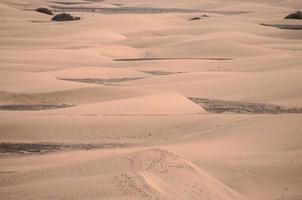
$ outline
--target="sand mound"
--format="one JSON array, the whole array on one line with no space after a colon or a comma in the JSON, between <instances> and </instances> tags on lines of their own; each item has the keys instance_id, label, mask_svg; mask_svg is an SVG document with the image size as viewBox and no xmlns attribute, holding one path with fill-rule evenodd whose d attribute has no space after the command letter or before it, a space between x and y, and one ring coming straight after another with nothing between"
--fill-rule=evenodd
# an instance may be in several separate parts
<instances>
[{"instance_id":1,"label":"sand mound","mask_svg":"<svg viewBox=\"0 0 302 200\"><path fill-rule=\"evenodd\" d=\"M28 64L31 63L41 65L58 65L67 67L70 66L82 66L85 64L86 66L104 63L109 60L109 59L95 52L85 49L79 49L75 51L68 49L49 49L45 50L39 49L41 50L22 50L13 52L9 51L1 52L0 59L1 62L16 63Z\"/></svg>"},{"instance_id":2,"label":"sand mound","mask_svg":"<svg viewBox=\"0 0 302 200\"><path fill-rule=\"evenodd\" d=\"M72 89L76 88L85 87L85 85L78 83L67 83L64 81L60 81L52 77L48 76L39 75L32 73L23 72L15 71L1 71L0 76L0 90L3 91L20 93L43 92L48 91L52 91L68 89ZM19 86L22 85L22 88Z\"/></svg>"},{"instance_id":3,"label":"sand mound","mask_svg":"<svg viewBox=\"0 0 302 200\"><path fill-rule=\"evenodd\" d=\"M73 68L60 70L52 71L41 73L47 75L52 76L59 79L106 79L127 78L148 77L148 75L144 73L129 69L118 68L98 67L80 67L76 68Z\"/></svg>"},{"instance_id":4,"label":"sand mound","mask_svg":"<svg viewBox=\"0 0 302 200\"><path fill-rule=\"evenodd\" d=\"M147 95L135 97L126 98L118 100L114 100L103 102L85 105L74 107L67 108L63 110L55 110L50 113L76 115L80 114L85 115L120 115L124 116L139 115L165 115L186 114L190 114L205 113L204 109L203 109L186 98L178 94L168 93L155 92Z\"/></svg>"},{"instance_id":5,"label":"sand mound","mask_svg":"<svg viewBox=\"0 0 302 200\"><path fill-rule=\"evenodd\" d=\"M294 70L285 72L283 69L278 72L268 72L259 74L255 73L246 73L230 72L226 73L216 72L212 72L175 74L170 76L160 76L152 78L133 81L131 84L143 84L149 88L156 88L180 93L185 96L191 96L198 93L200 94L196 97L206 98L223 99L222 96L224 96L224 100L241 101L260 103L269 103L283 105L287 105L301 106L301 102L297 96L299 90L301 90L299 85L295 84L300 78L299 75L299 70ZM276 82L284 83L277 88L274 86ZM151 80L155 80L153 84Z\"/></svg>"},{"instance_id":6,"label":"sand mound","mask_svg":"<svg viewBox=\"0 0 302 200\"><path fill-rule=\"evenodd\" d=\"M186 42L182 42L175 44L164 46L159 47L161 48L148 48L149 57L175 57L186 58L184 57L193 58L211 57L214 58L228 58L241 57L254 56L264 54L269 54L272 52L263 48L255 47L249 47L245 45L224 41L220 41L216 39L214 40L199 40Z\"/></svg>"},{"instance_id":7,"label":"sand mound","mask_svg":"<svg viewBox=\"0 0 302 200\"><path fill-rule=\"evenodd\" d=\"M58 157L51 156L53 160L69 158L66 164L59 161L57 165L45 164L50 166L45 168L38 168L31 171L20 168L15 168L15 173L9 173L5 174L6 179L2 176L1 186L6 188L6 197L8 193L10 198L26 199L30 196L34 198L47 199L50 195L54 198L72 198L70 191L76 188L75 195L82 198L99 199L119 199L123 198L132 199L193 199L200 198L210 200L218 199L231 200L243 200L244 198L189 162L169 152L158 149L150 149L146 150L142 150L131 153L124 153L120 155L109 155L92 157L88 154L97 155L93 152L87 154L87 159L82 162L69 160L75 155L67 157L63 155ZM32 162L36 162L40 158L33 158ZM49 183L53 183L51 187L47 186ZM25 159L24 164L30 160ZM98 187L105 183L101 189ZM72 166L67 163L75 163ZM113 164L117 168L111 168ZM64 191L61 189L64 184ZM68 171L68 175L63 173Z\"/></svg>"},{"instance_id":8,"label":"sand mound","mask_svg":"<svg viewBox=\"0 0 302 200\"><path fill-rule=\"evenodd\" d=\"M59 104L80 105L84 104L95 103L105 101L115 100L127 98L131 98L141 96L148 94L148 92L143 91L135 89L104 87L83 87L81 88L66 90L63 89L59 91L40 92L32 93L21 93L1 91L0 94L0 100L1 104Z\"/></svg>"}]
</instances>

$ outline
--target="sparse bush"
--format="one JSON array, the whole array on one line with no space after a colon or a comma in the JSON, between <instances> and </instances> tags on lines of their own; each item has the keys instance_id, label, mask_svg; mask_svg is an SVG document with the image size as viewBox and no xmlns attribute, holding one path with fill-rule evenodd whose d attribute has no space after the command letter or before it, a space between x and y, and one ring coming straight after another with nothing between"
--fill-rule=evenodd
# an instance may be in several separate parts
<instances>
[{"instance_id":1,"label":"sparse bush","mask_svg":"<svg viewBox=\"0 0 302 200\"><path fill-rule=\"evenodd\" d=\"M46 8L39 8L35 10L35 11L49 15L53 15L52 11L50 9Z\"/></svg>"},{"instance_id":2,"label":"sparse bush","mask_svg":"<svg viewBox=\"0 0 302 200\"><path fill-rule=\"evenodd\" d=\"M203 18L209 17L209 16L205 14L201 16L191 17L189 20L189 21L200 20Z\"/></svg>"},{"instance_id":3,"label":"sparse bush","mask_svg":"<svg viewBox=\"0 0 302 200\"><path fill-rule=\"evenodd\" d=\"M301 11L297 11L294 13L292 13L286 16L285 19L302 19L302 12Z\"/></svg>"},{"instance_id":4,"label":"sparse bush","mask_svg":"<svg viewBox=\"0 0 302 200\"><path fill-rule=\"evenodd\" d=\"M51 19L54 21L67 21L80 20L80 17L75 17L67 13L61 13L56 15Z\"/></svg>"},{"instance_id":5,"label":"sparse bush","mask_svg":"<svg viewBox=\"0 0 302 200\"><path fill-rule=\"evenodd\" d=\"M189 19L189 21L200 20L202 18L200 17L193 17Z\"/></svg>"}]
</instances>

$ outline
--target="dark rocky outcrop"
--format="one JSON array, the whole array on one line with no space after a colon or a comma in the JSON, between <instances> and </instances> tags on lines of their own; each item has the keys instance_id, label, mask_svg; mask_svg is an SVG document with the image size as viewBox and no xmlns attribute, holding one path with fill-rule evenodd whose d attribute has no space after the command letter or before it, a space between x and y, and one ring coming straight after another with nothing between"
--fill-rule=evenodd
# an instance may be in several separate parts
<instances>
[{"instance_id":1,"label":"dark rocky outcrop","mask_svg":"<svg viewBox=\"0 0 302 200\"><path fill-rule=\"evenodd\" d=\"M80 17L76 17L71 15L72 14L65 13L61 13L56 15L50 20L55 21L69 21L80 20Z\"/></svg>"},{"instance_id":2,"label":"dark rocky outcrop","mask_svg":"<svg viewBox=\"0 0 302 200\"><path fill-rule=\"evenodd\" d=\"M49 15L53 15L52 11L49 9L44 7L43 9L42 7L35 10L35 11Z\"/></svg>"},{"instance_id":3,"label":"dark rocky outcrop","mask_svg":"<svg viewBox=\"0 0 302 200\"><path fill-rule=\"evenodd\" d=\"M285 19L302 19L302 12L301 11L297 11L294 13L292 13L286 16Z\"/></svg>"}]
</instances>

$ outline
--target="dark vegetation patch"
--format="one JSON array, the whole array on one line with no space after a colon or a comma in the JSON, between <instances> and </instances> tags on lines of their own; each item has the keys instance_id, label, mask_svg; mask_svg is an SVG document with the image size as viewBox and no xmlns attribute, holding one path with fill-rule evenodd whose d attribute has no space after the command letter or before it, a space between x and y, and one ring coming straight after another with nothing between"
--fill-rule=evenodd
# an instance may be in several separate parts
<instances>
[{"instance_id":1,"label":"dark vegetation patch","mask_svg":"<svg viewBox=\"0 0 302 200\"><path fill-rule=\"evenodd\" d=\"M83 7L69 7L51 6L54 8L59 10L60 11L79 12L93 12L97 13L114 14L147 14L166 13L197 13L200 11L197 9L192 9L164 8L143 7L121 7L111 8L107 8Z\"/></svg>"},{"instance_id":2,"label":"dark vegetation patch","mask_svg":"<svg viewBox=\"0 0 302 200\"><path fill-rule=\"evenodd\" d=\"M0 171L0 175L1 173L4 174L10 174L16 172L11 170L6 170L4 171Z\"/></svg>"},{"instance_id":3,"label":"dark vegetation patch","mask_svg":"<svg viewBox=\"0 0 302 200\"><path fill-rule=\"evenodd\" d=\"M186 73L184 72L174 72L160 71L142 71L140 72L147 73L153 75L168 75L182 73Z\"/></svg>"},{"instance_id":4,"label":"dark vegetation patch","mask_svg":"<svg viewBox=\"0 0 302 200\"><path fill-rule=\"evenodd\" d=\"M10 143L2 142L4 143L0 143L0 153L5 154L13 153L14 154L29 154L36 153L40 154L45 153L57 151L68 150L86 150L95 149L110 148L125 147L128 145L124 144L107 143L103 144L75 144L55 143Z\"/></svg>"},{"instance_id":5,"label":"dark vegetation patch","mask_svg":"<svg viewBox=\"0 0 302 200\"><path fill-rule=\"evenodd\" d=\"M207 111L211 113L230 113L261 114L271 114L292 113L302 113L302 108L281 106L270 104L255 103L241 102L233 101L217 100L213 99L199 98L190 97L187 99L189 99L193 102L199 105Z\"/></svg>"},{"instance_id":6,"label":"dark vegetation patch","mask_svg":"<svg viewBox=\"0 0 302 200\"><path fill-rule=\"evenodd\" d=\"M124 77L126 78L121 78L107 79L89 78L80 79L78 78L70 78L58 79L61 80L77 82L80 82L93 84L104 85L117 85L115 84L127 81L137 80L145 78L146 77Z\"/></svg>"},{"instance_id":7,"label":"dark vegetation patch","mask_svg":"<svg viewBox=\"0 0 302 200\"><path fill-rule=\"evenodd\" d=\"M262 23L261 25L265 26L269 26L274 27L281 29L294 30L302 30L302 25L298 25L282 24L268 24Z\"/></svg>"},{"instance_id":8,"label":"dark vegetation patch","mask_svg":"<svg viewBox=\"0 0 302 200\"><path fill-rule=\"evenodd\" d=\"M65 13L61 13L56 15L50 20L55 21L69 21L80 20L80 17L76 17L71 15L72 14Z\"/></svg>"},{"instance_id":9,"label":"dark vegetation patch","mask_svg":"<svg viewBox=\"0 0 302 200\"><path fill-rule=\"evenodd\" d=\"M86 2L50 2L52 3L64 5L72 5L85 4L89 4L93 3L88 1Z\"/></svg>"},{"instance_id":10,"label":"dark vegetation patch","mask_svg":"<svg viewBox=\"0 0 302 200\"><path fill-rule=\"evenodd\" d=\"M106 0L84 0L82 1L95 2L102 2Z\"/></svg>"},{"instance_id":11,"label":"dark vegetation patch","mask_svg":"<svg viewBox=\"0 0 302 200\"><path fill-rule=\"evenodd\" d=\"M188 20L191 21L200 20L204 17L210 17L207 15L203 15L200 17L201 16L194 17L192 17Z\"/></svg>"},{"instance_id":12,"label":"dark vegetation patch","mask_svg":"<svg viewBox=\"0 0 302 200\"><path fill-rule=\"evenodd\" d=\"M286 19L302 19L302 12L301 11L297 11L293 13L291 13L284 18Z\"/></svg>"},{"instance_id":13,"label":"dark vegetation patch","mask_svg":"<svg viewBox=\"0 0 302 200\"><path fill-rule=\"evenodd\" d=\"M75 105L59 104L3 104L1 105L0 106L0 110L11 111L24 111L31 110L31 111L46 110L57 109L71 107Z\"/></svg>"},{"instance_id":14,"label":"dark vegetation patch","mask_svg":"<svg viewBox=\"0 0 302 200\"><path fill-rule=\"evenodd\" d=\"M39 8L35 10L35 11L49 15L53 15L53 13L50 9L43 7L44 8Z\"/></svg>"},{"instance_id":15,"label":"dark vegetation patch","mask_svg":"<svg viewBox=\"0 0 302 200\"><path fill-rule=\"evenodd\" d=\"M150 14L171 13L202 13L202 12L222 14L226 15L230 15L245 14L250 12L242 11L208 11L199 9L179 8L167 8L145 7L121 7L123 6L112 8L106 8L84 7L75 7L55 6L55 5L50 7L54 8L56 11L61 12L89 12L107 14Z\"/></svg>"},{"instance_id":16,"label":"dark vegetation patch","mask_svg":"<svg viewBox=\"0 0 302 200\"><path fill-rule=\"evenodd\" d=\"M117 3L113 3L110 5L118 6L122 6L124 4Z\"/></svg>"},{"instance_id":17,"label":"dark vegetation patch","mask_svg":"<svg viewBox=\"0 0 302 200\"><path fill-rule=\"evenodd\" d=\"M28 22L37 23L48 23L49 21L35 20L31 20Z\"/></svg>"},{"instance_id":18,"label":"dark vegetation patch","mask_svg":"<svg viewBox=\"0 0 302 200\"><path fill-rule=\"evenodd\" d=\"M201 20L203 18L199 17L193 17L188 20L190 21Z\"/></svg>"},{"instance_id":19,"label":"dark vegetation patch","mask_svg":"<svg viewBox=\"0 0 302 200\"><path fill-rule=\"evenodd\" d=\"M194 57L190 58L186 57L187 58L131 58L115 59L112 60L116 61L146 61L167 60L224 60L222 61L227 60L233 60L233 58L209 58L211 57L198 58Z\"/></svg>"}]
</instances>

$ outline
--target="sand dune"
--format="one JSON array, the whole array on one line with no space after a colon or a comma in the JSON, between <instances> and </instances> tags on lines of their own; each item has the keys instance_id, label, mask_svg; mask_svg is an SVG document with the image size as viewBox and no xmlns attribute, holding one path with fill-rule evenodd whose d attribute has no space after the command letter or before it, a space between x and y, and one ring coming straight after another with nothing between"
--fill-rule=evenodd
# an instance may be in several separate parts
<instances>
[{"instance_id":1,"label":"sand dune","mask_svg":"<svg viewBox=\"0 0 302 200\"><path fill-rule=\"evenodd\" d=\"M135 80L132 84L136 83L142 85L146 84L146 87L159 88L181 93L185 96L200 97L214 97L217 99L223 99L222 96L226 100L242 100L254 102L268 102L289 105L301 105L301 102L297 96L294 96L301 90L299 85L294 84L298 81L300 76L299 73L300 70L296 70L286 72L282 71L280 72L256 74L240 73L226 73L208 72L199 74L195 74L192 76L189 74L178 74L168 77L170 78L161 77L157 77L144 80ZM274 87L275 83L284 83L277 88ZM241 82L248 82L242 86ZM193 77L189 80L185 77ZM286 78L288 75L290 79ZM153 82L152 79L156 79Z\"/></svg>"},{"instance_id":2,"label":"sand dune","mask_svg":"<svg viewBox=\"0 0 302 200\"><path fill-rule=\"evenodd\" d=\"M131 153L123 153L119 155L97 156L99 158L90 159L86 161L78 162L71 166L62 163L54 166L45 167L36 169L32 172L25 169L13 169L19 171L13 174L5 174L6 180L2 179L1 187L6 187L6 192L9 197L8 199L27 199L31 194L25 191L31 191L35 194L32 197L46 199L50 196L53 198L73 198L74 187L78 188L76 192L77 196L95 199L95 198L108 199L128 198L135 199L193 199L197 198L210 199L244 199L243 197L230 189L213 178L205 172L199 169L189 162L181 158L166 151L158 149L151 149L138 151ZM105 184L104 188L99 191L98 186ZM69 172L68 176L63 173L67 168ZM53 187L48 187L49 183L53 183ZM54 195L54 191L61 191ZM29 161L24 160L23 165ZM116 166L114 170L110 166ZM63 191L62 185L65 192L61 195ZM18 193L24 193L20 196ZM51 158L56 160L56 157Z\"/></svg>"},{"instance_id":3,"label":"sand dune","mask_svg":"<svg viewBox=\"0 0 302 200\"><path fill-rule=\"evenodd\" d=\"M148 54L152 57L161 57L159 56L168 57L182 57L180 56L187 57L202 57L225 58L233 58L236 56L256 56L262 54L269 54L273 52L268 51L263 48L255 47L250 47L246 48L245 45L242 45L234 43L224 41L220 41L216 39L214 40L205 40L197 41L199 40L187 42L177 44L169 45L160 48L160 52L158 48L152 49L148 49ZM194 53L191 52L189 55L190 56L186 55L191 49ZM224 46L222 49L220 45Z\"/></svg>"},{"instance_id":4,"label":"sand dune","mask_svg":"<svg viewBox=\"0 0 302 200\"><path fill-rule=\"evenodd\" d=\"M140 97L123 99L114 101L92 104L88 105L69 108L62 110L57 110L49 113L69 114L96 115L100 114L101 115L154 115L177 114L191 114L204 113L205 111L190 101L186 98L180 95L176 94L156 94ZM134 105L129 105L130 102L134 103Z\"/></svg>"},{"instance_id":5,"label":"sand dune","mask_svg":"<svg viewBox=\"0 0 302 200\"><path fill-rule=\"evenodd\" d=\"M1 90L3 91L14 92L23 92L27 93L32 92L40 92L52 90L71 89L75 88L84 87L85 86L78 83L68 84L63 81L60 81L52 77L40 75L38 75L31 73L16 71L1 71L1 75L0 73L1 79ZM21 85L24 87L20 88L20 86Z\"/></svg>"},{"instance_id":6,"label":"sand dune","mask_svg":"<svg viewBox=\"0 0 302 200\"><path fill-rule=\"evenodd\" d=\"M185 0L164 1L120 0L1 0L0 7L0 199L9 200L28 199L32 200L49 199L170 199L187 200L194 199L215 200L298 200L302 199L301 120L302 101L301 96L302 55L301 50L301 20L283 19L286 15L302 8L301 0ZM55 22L51 20L52 16L34 11L40 7L47 7L55 13L67 12L82 19L75 21Z\"/></svg>"},{"instance_id":7,"label":"sand dune","mask_svg":"<svg viewBox=\"0 0 302 200\"><path fill-rule=\"evenodd\" d=\"M129 69L116 68L96 67L77 67L79 68L74 68L59 70L46 72L40 73L50 76L52 76L58 79L76 78L79 79L98 78L105 79L126 78L149 77L148 76L148 74L141 72Z\"/></svg>"},{"instance_id":8,"label":"sand dune","mask_svg":"<svg viewBox=\"0 0 302 200\"><path fill-rule=\"evenodd\" d=\"M2 104L32 104L55 103L64 103L74 105L79 105L99 102L137 97L141 96L148 95L148 92L133 89L110 87L89 87L85 86L80 88L73 89L69 89L57 91L42 92L28 93L18 93L2 91L0 96L0 100Z\"/></svg>"}]
</instances>

